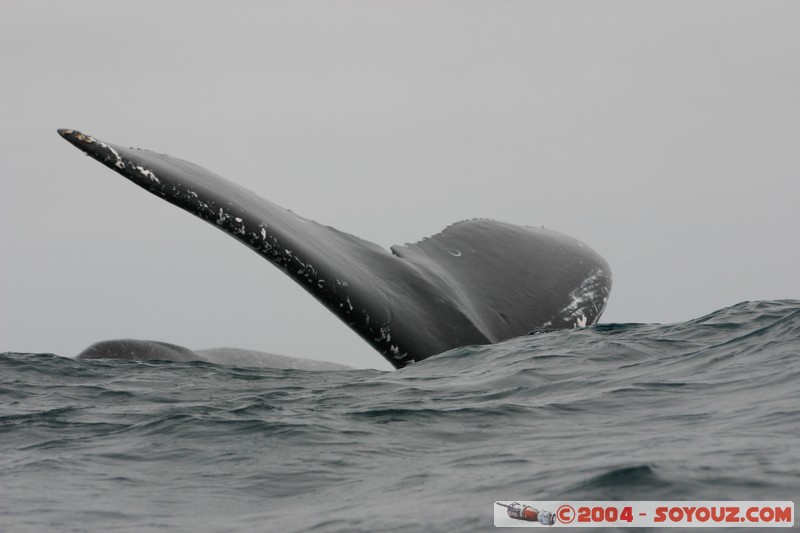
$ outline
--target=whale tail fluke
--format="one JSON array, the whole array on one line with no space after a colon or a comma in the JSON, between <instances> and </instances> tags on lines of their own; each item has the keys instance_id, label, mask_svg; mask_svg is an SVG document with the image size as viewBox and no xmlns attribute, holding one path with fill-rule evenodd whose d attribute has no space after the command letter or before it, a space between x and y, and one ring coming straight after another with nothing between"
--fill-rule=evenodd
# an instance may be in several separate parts
<instances>
[{"instance_id":1,"label":"whale tail fluke","mask_svg":"<svg viewBox=\"0 0 800 533\"><path fill-rule=\"evenodd\" d=\"M146 190L218 227L250 248L289 275L398 368L458 346L498 342L540 328L566 328L594 324L603 312L611 286L611 272L606 262L589 247L572 238L552 231L481 219L458 222L437 235L414 244L392 247L391 253L380 246L297 215L193 163L160 153L112 145L72 129L59 129L59 134L74 146Z\"/></svg>"}]
</instances>

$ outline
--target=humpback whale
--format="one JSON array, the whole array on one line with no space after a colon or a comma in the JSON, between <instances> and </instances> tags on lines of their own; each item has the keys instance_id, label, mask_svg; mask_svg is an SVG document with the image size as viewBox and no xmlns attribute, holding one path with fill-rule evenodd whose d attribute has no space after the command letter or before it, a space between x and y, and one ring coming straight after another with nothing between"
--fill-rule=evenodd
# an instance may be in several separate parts
<instances>
[{"instance_id":1,"label":"humpback whale","mask_svg":"<svg viewBox=\"0 0 800 533\"><path fill-rule=\"evenodd\" d=\"M457 222L436 235L413 244L391 247L390 252L378 245L299 216L195 164L164 154L111 144L75 130L59 128L58 133L71 144L139 186L228 233L286 273L369 343L397 369L459 346L495 343L539 329L561 329L591 325L599 319L606 305L612 281L610 268L602 257L580 241L548 229L520 226L483 218Z\"/></svg>"},{"instance_id":2,"label":"humpback whale","mask_svg":"<svg viewBox=\"0 0 800 533\"><path fill-rule=\"evenodd\" d=\"M236 348L217 348L194 350L178 345L157 341L130 339L118 339L94 343L77 355L75 359L108 359L145 361L162 360L179 362L198 361L229 365L263 367L278 369L327 370L344 370L353 368L346 365L328 362L311 360Z\"/></svg>"}]
</instances>

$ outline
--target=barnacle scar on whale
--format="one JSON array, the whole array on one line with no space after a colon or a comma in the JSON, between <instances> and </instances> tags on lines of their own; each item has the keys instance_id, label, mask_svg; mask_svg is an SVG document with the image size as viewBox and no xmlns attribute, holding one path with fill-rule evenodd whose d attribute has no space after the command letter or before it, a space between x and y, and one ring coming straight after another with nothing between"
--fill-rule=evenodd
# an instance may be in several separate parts
<instances>
[{"instance_id":1,"label":"barnacle scar on whale","mask_svg":"<svg viewBox=\"0 0 800 533\"><path fill-rule=\"evenodd\" d=\"M295 214L199 166L168 155L114 145L75 130L61 129L58 133L71 144L139 186L228 233L290 276L398 368L459 346L495 343L540 328L571 328L596 323L605 308L611 286L611 271L605 260L587 246L573 238L544 228L525 227L486 219L459 221L436 235L413 244L388 249Z\"/></svg>"}]
</instances>

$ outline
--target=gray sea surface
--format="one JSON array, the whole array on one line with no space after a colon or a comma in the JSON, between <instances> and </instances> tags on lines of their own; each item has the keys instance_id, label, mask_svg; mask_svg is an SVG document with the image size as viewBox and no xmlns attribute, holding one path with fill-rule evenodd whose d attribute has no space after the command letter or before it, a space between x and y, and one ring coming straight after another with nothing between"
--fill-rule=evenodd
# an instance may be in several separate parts
<instances>
[{"instance_id":1,"label":"gray sea surface","mask_svg":"<svg viewBox=\"0 0 800 533\"><path fill-rule=\"evenodd\" d=\"M76 360L51 354L0 354L0 532L83 531L492 531L495 500L799 500L800 484L800 301L747 302L680 324L607 324L569 331L540 332L495 345L462 347L398 371L354 370L316 371L217 365L203 362Z\"/></svg>"}]
</instances>

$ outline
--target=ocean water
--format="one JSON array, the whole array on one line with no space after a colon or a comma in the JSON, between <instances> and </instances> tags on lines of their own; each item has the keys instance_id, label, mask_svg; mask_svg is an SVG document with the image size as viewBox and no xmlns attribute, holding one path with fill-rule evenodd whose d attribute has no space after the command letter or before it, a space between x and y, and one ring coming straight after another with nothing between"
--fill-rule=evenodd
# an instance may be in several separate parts
<instances>
[{"instance_id":1,"label":"ocean water","mask_svg":"<svg viewBox=\"0 0 800 533\"><path fill-rule=\"evenodd\" d=\"M312 371L224 366L198 362L179 363L68 359L57 355L5 353L0 358L0 531L485 531L493 529L493 503L498 500L797 500L800 495L800 301L746 302L688 322L670 325L608 324L569 331L544 332L490 346L462 347L395 372L364 370Z\"/></svg>"}]
</instances>

